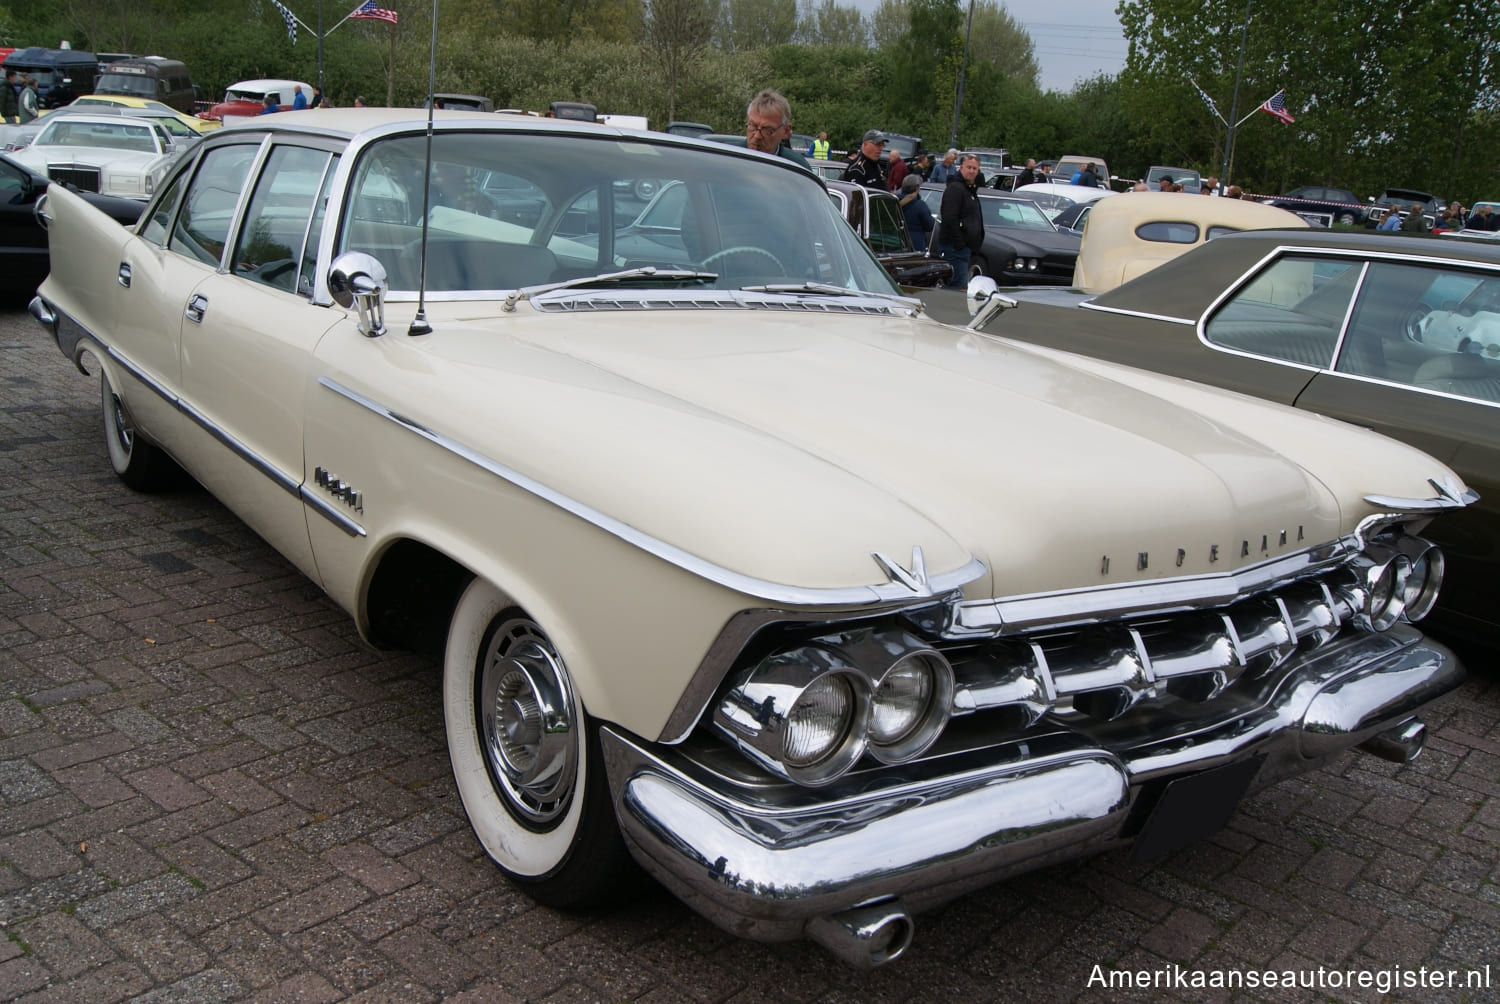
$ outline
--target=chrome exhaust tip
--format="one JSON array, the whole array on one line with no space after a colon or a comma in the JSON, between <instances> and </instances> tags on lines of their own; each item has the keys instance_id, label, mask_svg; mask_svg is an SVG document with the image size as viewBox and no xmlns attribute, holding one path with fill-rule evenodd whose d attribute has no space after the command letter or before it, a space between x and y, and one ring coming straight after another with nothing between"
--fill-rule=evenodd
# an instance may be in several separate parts
<instances>
[{"instance_id":1,"label":"chrome exhaust tip","mask_svg":"<svg viewBox=\"0 0 1500 1004\"><path fill-rule=\"evenodd\" d=\"M1420 719L1412 718L1365 741L1359 748L1378 757L1398 764L1412 762L1421 752L1425 745L1426 733L1425 725Z\"/></svg>"},{"instance_id":2,"label":"chrome exhaust tip","mask_svg":"<svg viewBox=\"0 0 1500 1004\"><path fill-rule=\"evenodd\" d=\"M864 904L839 913L817 917L807 923L806 935L849 965L859 969L871 969L899 958L910 945L914 932L914 922L899 900L892 898Z\"/></svg>"}]
</instances>

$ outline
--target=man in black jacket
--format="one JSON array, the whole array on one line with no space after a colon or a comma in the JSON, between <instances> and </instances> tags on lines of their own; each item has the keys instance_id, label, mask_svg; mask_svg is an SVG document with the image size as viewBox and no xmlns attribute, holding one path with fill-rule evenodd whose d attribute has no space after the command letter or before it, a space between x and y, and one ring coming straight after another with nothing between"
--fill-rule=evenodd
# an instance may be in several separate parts
<instances>
[{"instance_id":1,"label":"man in black jacket","mask_svg":"<svg viewBox=\"0 0 1500 1004\"><path fill-rule=\"evenodd\" d=\"M16 71L8 67L5 72L5 82L3 91L0 91L0 117L5 123L14 124L18 121L19 105L16 89Z\"/></svg>"},{"instance_id":2,"label":"man in black jacket","mask_svg":"<svg viewBox=\"0 0 1500 1004\"><path fill-rule=\"evenodd\" d=\"M960 160L958 176L949 181L943 193L940 206L941 221L938 233L937 250L940 256L952 264L954 272L948 285L962 287L967 285L971 255L981 247L984 236L984 227L978 193L978 183L980 168L978 157L972 154L964 154Z\"/></svg>"},{"instance_id":3,"label":"man in black jacket","mask_svg":"<svg viewBox=\"0 0 1500 1004\"><path fill-rule=\"evenodd\" d=\"M864 134L859 153L841 175L841 180L856 183L866 187L882 189L886 188L886 174L881 166L880 157L888 138L879 130L871 129Z\"/></svg>"}]
</instances>

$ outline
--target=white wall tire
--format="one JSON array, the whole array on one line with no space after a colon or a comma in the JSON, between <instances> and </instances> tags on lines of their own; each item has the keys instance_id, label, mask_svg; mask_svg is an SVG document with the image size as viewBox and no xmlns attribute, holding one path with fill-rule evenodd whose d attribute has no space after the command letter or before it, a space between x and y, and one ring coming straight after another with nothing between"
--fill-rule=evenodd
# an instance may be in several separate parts
<instances>
[{"instance_id":1,"label":"white wall tire","mask_svg":"<svg viewBox=\"0 0 1500 1004\"><path fill-rule=\"evenodd\" d=\"M565 908L592 906L615 899L635 872L618 831L600 761L599 745L567 670L542 629L493 584L477 579L462 594L453 614L444 658L443 707L449 752L458 791L475 833L487 853L503 872L539 902Z\"/></svg>"},{"instance_id":2,"label":"white wall tire","mask_svg":"<svg viewBox=\"0 0 1500 1004\"><path fill-rule=\"evenodd\" d=\"M175 464L153 444L138 434L122 401L112 386L107 371L101 367L100 380L105 443L112 469L126 485L138 491L153 491L166 486L174 472Z\"/></svg>"}]
</instances>

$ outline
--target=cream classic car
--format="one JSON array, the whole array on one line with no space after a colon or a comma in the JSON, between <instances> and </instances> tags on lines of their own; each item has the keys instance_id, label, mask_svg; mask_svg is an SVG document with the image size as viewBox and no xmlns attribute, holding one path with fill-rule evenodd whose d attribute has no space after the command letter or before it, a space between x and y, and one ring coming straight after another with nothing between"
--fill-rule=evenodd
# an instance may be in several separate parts
<instances>
[{"instance_id":1,"label":"cream classic car","mask_svg":"<svg viewBox=\"0 0 1500 1004\"><path fill-rule=\"evenodd\" d=\"M355 108L280 116L213 134L178 163L132 232L60 189L45 204L54 268L30 308L69 358L99 373L107 457L126 483L146 490L177 462L351 613L370 641L441 652L447 743L460 796L482 847L512 881L543 903L576 908L622 893L632 860L710 919L744 938L816 940L856 966L890 961L910 944L914 913L1016 872L1117 846L1156 856L1215 831L1246 791L1318 765L1353 745L1400 762L1422 749L1421 709L1457 685L1463 669L1412 626L1432 606L1444 564L1421 530L1473 496L1441 462L1376 434L1246 397L935 323L897 289L812 176L779 159L696 140L574 122L437 112L432 129L412 111ZM639 178L683 185L683 214L645 239L616 240L637 218L614 198ZM501 218L479 181L537 207L530 226Z\"/></svg>"}]
</instances>

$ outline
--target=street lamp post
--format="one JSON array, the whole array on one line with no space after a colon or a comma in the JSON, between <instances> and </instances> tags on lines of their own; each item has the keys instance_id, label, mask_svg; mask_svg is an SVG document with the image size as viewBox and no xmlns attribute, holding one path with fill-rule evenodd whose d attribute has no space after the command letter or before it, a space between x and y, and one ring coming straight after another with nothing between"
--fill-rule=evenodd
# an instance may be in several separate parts
<instances>
[{"instance_id":1,"label":"street lamp post","mask_svg":"<svg viewBox=\"0 0 1500 1004\"><path fill-rule=\"evenodd\" d=\"M958 134L964 87L974 7L974 1L970 0L965 35L965 43L956 96L950 143L950 148L958 148Z\"/></svg>"},{"instance_id":2,"label":"street lamp post","mask_svg":"<svg viewBox=\"0 0 1500 1004\"><path fill-rule=\"evenodd\" d=\"M1227 189L1230 182L1230 173L1231 153L1236 127L1238 123L1237 104L1244 62L1251 0L1246 0L1245 16L1242 25L1242 36L1231 106L1231 114L1227 122L1226 140L1222 170L1220 176L1222 185Z\"/></svg>"}]
</instances>

